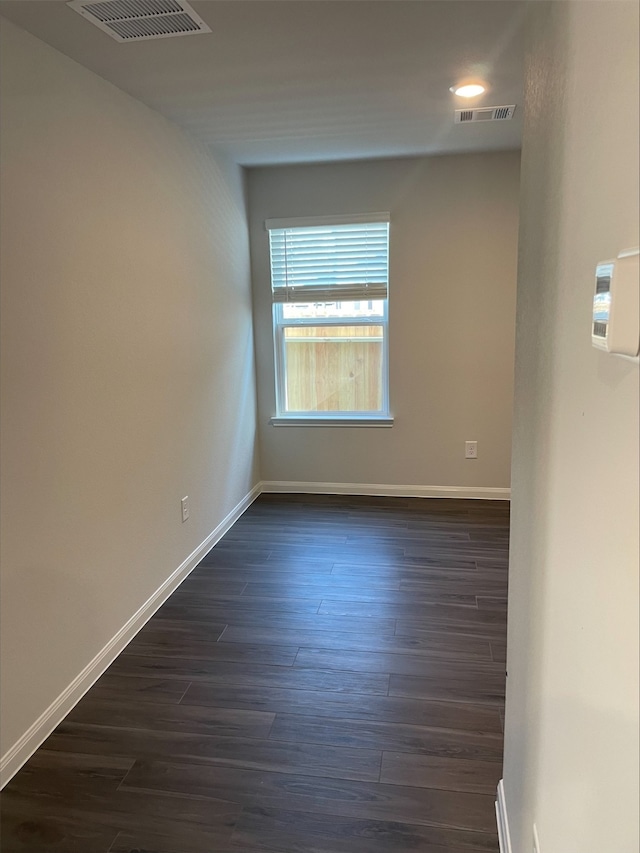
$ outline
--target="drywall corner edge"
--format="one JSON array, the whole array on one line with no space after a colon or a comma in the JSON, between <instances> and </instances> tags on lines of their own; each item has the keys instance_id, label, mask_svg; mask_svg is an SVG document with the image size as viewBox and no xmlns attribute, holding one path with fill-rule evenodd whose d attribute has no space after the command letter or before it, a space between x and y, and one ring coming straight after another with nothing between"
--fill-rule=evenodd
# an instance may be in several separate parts
<instances>
[{"instance_id":1,"label":"drywall corner edge","mask_svg":"<svg viewBox=\"0 0 640 853\"><path fill-rule=\"evenodd\" d=\"M227 515L195 550L191 553L138 610L17 741L0 759L0 789L2 789L27 761L111 664L119 654L196 566L202 558L224 535L260 494L263 486L259 481Z\"/></svg>"}]
</instances>

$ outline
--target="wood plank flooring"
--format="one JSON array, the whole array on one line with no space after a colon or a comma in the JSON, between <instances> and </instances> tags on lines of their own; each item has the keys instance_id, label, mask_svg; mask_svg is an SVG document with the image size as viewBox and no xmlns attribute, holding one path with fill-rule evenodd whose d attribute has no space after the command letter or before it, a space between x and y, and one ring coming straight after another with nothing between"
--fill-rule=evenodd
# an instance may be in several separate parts
<instances>
[{"instance_id":1,"label":"wood plank flooring","mask_svg":"<svg viewBox=\"0 0 640 853\"><path fill-rule=\"evenodd\" d=\"M505 502L297 495L262 495L176 591L1 794L1 853L438 853L496 853L494 796L502 765L502 717L505 688L508 506Z\"/></svg>"}]
</instances>

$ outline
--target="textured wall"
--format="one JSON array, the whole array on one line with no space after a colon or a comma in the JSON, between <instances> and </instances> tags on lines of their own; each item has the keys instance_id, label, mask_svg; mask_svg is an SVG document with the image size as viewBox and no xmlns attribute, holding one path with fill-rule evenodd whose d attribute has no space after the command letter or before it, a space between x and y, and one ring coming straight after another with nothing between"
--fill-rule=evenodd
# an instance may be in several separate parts
<instances>
[{"instance_id":1,"label":"textured wall","mask_svg":"<svg viewBox=\"0 0 640 853\"><path fill-rule=\"evenodd\" d=\"M264 480L403 485L509 487L518 214L519 152L496 153L249 170L250 222L253 292L259 386L259 428ZM375 212L390 211L390 404L396 421L392 429L273 427L267 422L275 412L273 344L272 340L268 238L263 221L270 218ZM464 440L479 441L479 460L464 460Z\"/></svg>"},{"instance_id":2,"label":"textured wall","mask_svg":"<svg viewBox=\"0 0 640 853\"><path fill-rule=\"evenodd\" d=\"M2 25L2 753L7 750L252 487L258 478L255 448L255 398L248 246L242 175L237 168L214 160L170 123L75 63L10 24ZM182 525L179 499L190 495L191 518Z\"/></svg>"},{"instance_id":3,"label":"textured wall","mask_svg":"<svg viewBox=\"0 0 640 853\"><path fill-rule=\"evenodd\" d=\"M635 853L638 849L638 409L638 365L605 354L590 346L591 305L596 263L638 243L638 4L592 2L533 4L527 62L527 113L523 148L512 493L512 533L509 610L508 678L504 780L514 853L531 853L533 821L537 823L542 853Z\"/></svg>"}]
</instances>

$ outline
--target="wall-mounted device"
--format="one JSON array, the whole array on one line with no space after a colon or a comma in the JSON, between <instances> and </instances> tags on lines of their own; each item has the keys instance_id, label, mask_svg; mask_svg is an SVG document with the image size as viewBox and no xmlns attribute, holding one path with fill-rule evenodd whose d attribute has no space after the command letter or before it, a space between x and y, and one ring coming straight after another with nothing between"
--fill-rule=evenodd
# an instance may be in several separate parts
<instances>
[{"instance_id":1,"label":"wall-mounted device","mask_svg":"<svg viewBox=\"0 0 640 853\"><path fill-rule=\"evenodd\" d=\"M633 358L637 357L640 349L640 287L639 264L640 254L638 248L621 252L616 259L602 262L597 265L593 305L592 340L593 346L612 354Z\"/></svg>"}]
</instances>

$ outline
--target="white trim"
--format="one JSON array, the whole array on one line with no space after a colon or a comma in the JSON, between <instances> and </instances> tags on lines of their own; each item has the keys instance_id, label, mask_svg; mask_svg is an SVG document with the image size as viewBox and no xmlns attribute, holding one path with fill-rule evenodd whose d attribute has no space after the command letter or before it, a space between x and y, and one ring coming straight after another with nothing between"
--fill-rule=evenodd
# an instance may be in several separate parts
<instances>
[{"instance_id":1,"label":"white trim","mask_svg":"<svg viewBox=\"0 0 640 853\"><path fill-rule=\"evenodd\" d=\"M262 484L258 483L228 514L207 537L180 565L136 612L93 659L4 755L0 760L0 788L4 787L104 672L131 640L196 566L209 550L219 541L262 491Z\"/></svg>"},{"instance_id":2,"label":"white trim","mask_svg":"<svg viewBox=\"0 0 640 853\"><path fill-rule=\"evenodd\" d=\"M301 227L311 227L327 225L336 225L365 224L383 222L390 222L390 212L371 212L373 213L333 215L312 217L283 218L269 219L265 220L265 231Z\"/></svg>"},{"instance_id":3,"label":"white trim","mask_svg":"<svg viewBox=\"0 0 640 853\"><path fill-rule=\"evenodd\" d=\"M393 416L368 415L358 416L334 416L322 414L315 415L285 415L272 417L269 422L272 426L319 427L392 427L394 422Z\"/></svg>"},{"instance_id":4,"label":"white trim","mask_svg":"<svg viewBox=\"0 0 640 853\"><path fill-rule=\"evenodd\" d=\"M510 500L510 489L506 488L404 485L317 482L273 481L263 481L261 485L263 493L298 493L391 496L410 497L465 498L495 500Z\"/></svg>"},{"instance_id":5,"label":"white trim","mask_svg":"<svg viewBox=\"0 0 640 853\"><path fill-rule=\"evenodd\" d=\"M500 853L512 853L512 849L510 835L504 787L504 779L499 782L497 789L497 797L495 805L499 841Z\"/></svg>"}]
</instances>

